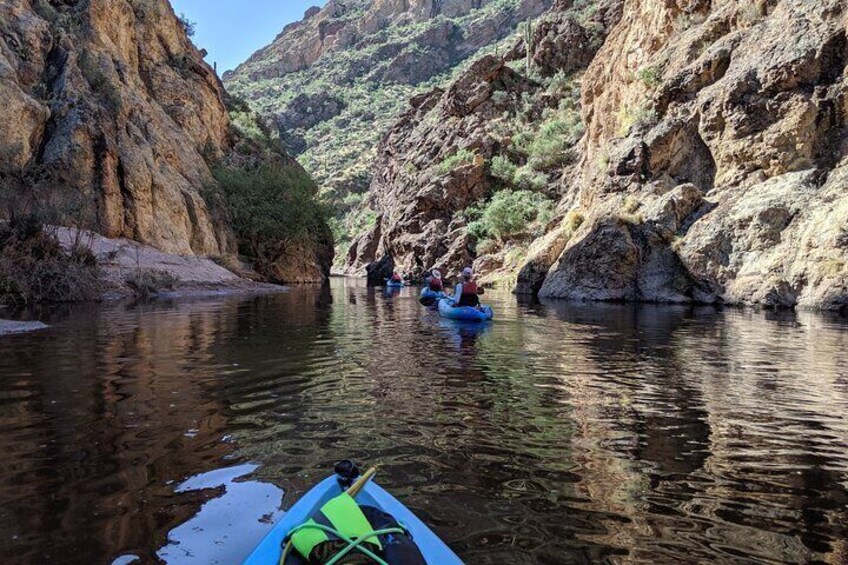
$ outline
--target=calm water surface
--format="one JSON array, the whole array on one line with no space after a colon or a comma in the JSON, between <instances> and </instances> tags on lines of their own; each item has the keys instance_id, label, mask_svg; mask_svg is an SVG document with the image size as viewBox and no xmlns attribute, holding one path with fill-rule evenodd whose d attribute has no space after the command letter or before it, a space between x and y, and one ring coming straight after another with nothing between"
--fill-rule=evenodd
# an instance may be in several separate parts
<instances>
[{"instance_id":1,"label":"calm water surface","mask_svg":"<svg viewBox=\"0 0 848 565\"><path fill-rule=\"evenodd\" d=\"M847 563L848 551L848 325L845 320L809 314L776 314L680 307L632 307L560 303L520 304L507 294L490 296L499 320L482 328L445 322L419 306L411 290L391 296L339 278L326 289L307 288L280 295L61 308L41 313L54 325L44 332L0 338L0 563L238 563L303 491L328 474L334 460L347 457L382 466L378 480L421 516L469 563Z\"/></svg>"}]
</instances>

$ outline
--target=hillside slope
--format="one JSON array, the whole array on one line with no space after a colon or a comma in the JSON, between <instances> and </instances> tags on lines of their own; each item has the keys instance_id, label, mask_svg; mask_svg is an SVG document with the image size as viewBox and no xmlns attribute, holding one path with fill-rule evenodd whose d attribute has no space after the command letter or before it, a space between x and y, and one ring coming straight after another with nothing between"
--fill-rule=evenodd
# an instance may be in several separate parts
<instances>
[{"instance_id":1,"label":"hillside slope","mask_svg":"<svg viewBox=\"0 0 848 565\"><path fill-rule=\"evenodd\" d=\"M443 83L476 53L506 49L500 42L515 32L521 22L545 12L553 0L329 0L324 7L307 10L304 20L287 26L273 42L223 78L228 90L248 101L279 134L289 152L296 156L321 187L324 198L333 205L339 218L346 218L336 235L345 240L349 231L359 231L374 218L360 206L363 193L367 190L380 137L407 107L409 98Z\"/></svg>"},{"instance_id":2,"label":"hillside slope","mask_svg":"<svg viewBox=\"0 0 848 565\"><path fill-rule=\"evenodd\" d=\"M236 251L237 242L226 213L210 209L202 195L204 187L215 186L211 166L275 161L281 167L305 175L297 164L281 152L265 147L233 128L220 81L187 36L184 23L177 18L167 0L11 0L0 2L0 119L0 169L2 218L17 214L39 213L44 221L93 229L108 237L125 237L174 254L225 255ZM309 278L320 280L328 252L318 250L311 262ZM287 270L283 264L267 273L275 278Z\"/></svg>"},{"instance_id":3,"label":"hillside slope","mask_svg":"<svg viewBox=\"0 0 848 565\"><path fill-rule=\"evenodd\" d=\"M383 140L371 190L373 205L380 215L374 228L352 247L347 267L360 274L368 263L395 264L415 275L436 264L452 272L473 259L479 270L516 285L518 291L571 299L720 303L845 308L848 303L848 167L846 3L840 1L768 0L751 4L720 0L683 3L664 0L600 0L593 2L560 1L536 24L530 45L534 69L527 78L509 59L519 59L526 46L516 44L505 60L492 56L475 64L449 88L420 97Z\"/></svg>"}]
</instances>

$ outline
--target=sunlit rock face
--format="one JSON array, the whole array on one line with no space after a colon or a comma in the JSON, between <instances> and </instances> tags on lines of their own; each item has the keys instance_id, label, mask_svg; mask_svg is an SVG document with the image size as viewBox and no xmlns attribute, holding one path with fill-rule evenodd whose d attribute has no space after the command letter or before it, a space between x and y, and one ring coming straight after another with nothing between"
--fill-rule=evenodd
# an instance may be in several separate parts
<instances>
[{"instance_id":1,"label":"sunlit rock face","mask_svg":"<svg viewBox=\"0 0 848 565\"><path fill-rule=\"evenodd\" d=\"M848 305L848 173L846 123L846 5L837 0L812 3L788 0L753 3L703 2L685 9L672 1L625 2L624 15L587 71L583 85L583 104L587 130L580 193L581 205L592 215L613 215L604 208L623 196L637 202L626 234L641 241L637 270L622 261L617 272L632 281L631 298L645 300L675 299L788 307L799 305L838 309ZM599 234L591 229L568 245L542 288L543 295L594 298L590 289L609 272L587 265L577 265L597 274L585 283L570 284L567 273L572 268L573 247L590 245ZM650 216L658 201L688 182L704 194L703 200L682 206L688 213L673 230L656 237L656 222ZM641 285L640 274L655 255L671 251L675 259L668 262L669 283ZM683 297L674 291L688 278Z\"/></svg>"},{"instance_id":2,"label":"sunlit rock face","mask_svg":"<svg viewBox=\"0 0 848 565\"><path fill-rule=\"evenodd\" d=\"M571 2L558 2L537 23L530 57L542 80L565 72L580 89L580 108L585 133L575 147L575 159L539 190L558 199L557 215L537 241L525 246L527 259L517 278L519 291L570 299L748 304L775 307L816 307L839 310L848 307L848 132L846 120L847 5L840 1L766 0L750 3L715 1L599 1L589 15L575 12ZM411 270L434 265L450 267L477 259L483 269L496 269L501 263L479 253L460 218L468 202L481 203L500 187L492 174L490 158L512 140L470 127L468 118L457 119L450 109L473 105L481 120L494 119L486 109L487 65L474 65L447 89L418 99L384 139L370 194L379 214L378 225L352 249L347 262L354 272L386 253ZM471 179L470 183L427 181L444 155L426 147L466 147L480 155L482 162L463 162L451 172L450 179ZM550 100L550 92L530 82L524 97L500 97L508 112ZM505 56L518 61L524 55L521 43ZM462 104L446 104L451 92L463 92ZM477 83L473 92L461 86Z\"/></svg>"},{"instance_id":3,"label":"sunlit rock face","mask_svg":"<svg viewBox=\"0 0 848 565\"><path fill-rule=\"evenodd\" d=\"M227 214L212 210L202 194L215 183L209 167L215 163L280 162L282 167L301 168L281 150L270 152L253 145L231 125L222 83L187 36L186 23L177 19L168 0L87 0L59 2L12 0L0 3L0 174L4 190L0 196L0 219L34 208L29 202L36 202L45 222L89 228L108 237L135 240L168 253L186 255L224 255L236 252L236 244ZM267 278L284 282L320 281L328 271L333 252L324 245L317 252L289 249L262 271Z\"/></svg>"},{"instance_id":4,"label":"sunlit rock face","mask_svg":"<svg viewBox=\"0 0 848 565\"><path fill-rule=\"evenodd\" d=\"M202 54L191 44L168 2L161 0L97 0L57 3L15 0L0 4L0 96L1 100L0 169L4 175L24 176L24 188L46 177L59 212L82 217L86 226L97 228L107 236L132 238L171 253L219 253L233 247L229 230L212 219L198 191L211 177L203 154L219 155L230 147L229 121L223 99L223 89L211 68L202 61Z\"/></svg>"}]
</instances>

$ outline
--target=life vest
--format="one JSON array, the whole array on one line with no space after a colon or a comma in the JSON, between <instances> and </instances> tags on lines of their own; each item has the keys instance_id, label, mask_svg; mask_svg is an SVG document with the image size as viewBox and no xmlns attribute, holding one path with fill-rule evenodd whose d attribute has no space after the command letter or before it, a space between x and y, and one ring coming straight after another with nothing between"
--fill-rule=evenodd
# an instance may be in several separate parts
<instances>
[{"instance_id":1,"label":"life vest","mask_svg":"<svg viewBox=\"0 0 848 565\"><path fill-rule=\"evenodd\" d=\"M364 537L363 546L392 565L426 565L425 559L413 540L392 516L379 509L368 506L359 506L349 494L344 493L329 501L309 520L297 528L291 536L291 543L296 551L289 554L286 565L303 565L329 562L349 544L325 529L310 526L320 525L331 529L352 540L356 540ZM373 561L355 549L345 557L341 562L368 563ZM380 531L387 532L383 535L371 535Z\"/></svg>"},{"instance_id":2,"label":"life vest","mask_svg":"<svg viewBox=\"0 0 848 565\"><path fill-rule=\"evenodd\" d=\"M402 280L401 276L398 274L396 273L392 275L391 280L394 282L401 282Z\"/></svg>"},{"instance_id":3,"label":"life vest","mask_svg":"<svg viewBox=\"0 0 848 565\"><path fill-rule=\"evenodd\" d=\"M306 522L305 526L314 525L329 526L348 538L355 539L365 536L374 530L358 505L350 495L344 493L327 502L314 517ZM339 539L324 530L302 526L291 538L292 544L299 554L312 562L313 551L321 545ZM378 537L370 537L363 542L373 550L382 551L382 545Z\"/></svg>"},{"instance_id":4,"label":"life vest","mask_svg":"<svg viewBox=\"0 0 848 565\"><path fill-rule=\"evenodd\" d=\"M435 278L431 278L429 283L429 287L431 291L438 292L443 290L443 284L441 279Z\"/></svg>"},{"instance_id":5,"label":"life vest","mask_svg":"<svg viewBox=\"0 0 848 565\"><path fill-rule=\"evenodd\" d=\"M467 296L472 295L476 297L478 294L478 289L477 284L473 281L462 282L462 296Z\"/></svg>"}]
</instances>

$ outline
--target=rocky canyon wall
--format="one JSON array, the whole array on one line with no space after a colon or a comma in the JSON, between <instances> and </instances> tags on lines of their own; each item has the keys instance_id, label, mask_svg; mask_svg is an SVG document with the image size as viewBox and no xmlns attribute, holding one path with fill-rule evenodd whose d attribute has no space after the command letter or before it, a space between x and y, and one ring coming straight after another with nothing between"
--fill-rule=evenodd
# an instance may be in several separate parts
<instances>
[{"instance_id":1,"label":"rocky canyon wall","mask_svg":"<svg viewBox=\"0 0 848 565\"><path fill-rule=\"evenodd\" d=\"M660 301L689 301L793 307L797 305L839 309L848 304L848 151L846 123L846 4L841 1L676 2L665 0L627 0L621 23L615 28L583 78L583 109L587 129L579 186L580 202L588 217L550 271L541 289L542 296Z\"/></svg>"},{"instance_id":2,"label":"rocky canyon wall","mask_svg":"<svg viewBox=\"0 0 848 565\"><path fill-rule=\"evenodd\" d=\"M848 134L846 127L846 77L848 8L843 0L764 0L741 2L718 0L624 0L586 3L561 0L537 23L530 49L536 71L528 77L509 59L520 59L526 46L517 45L504 61L490 59L479 62L447 90L421 97L383 140L370 198L381 215L377 226L353 247L347 263L357 273L368 263L388 259L417 274L434 265L453 270L473 260L484 273L502 267L503 257L481 248L464 225L463 209L484 203L505 186L492 167L494 155L509 155L512 138L487 126L508 111L533 116L533 109L551 105L552 85L545 76L567 76L580 90L581 137L571 146L572 159L547 172L548 184L531 188L558 201L555 215L542 234L522 234L523 241L501 243L522 250L516 290L551 297L574 299L745 304L785 307L802 306L841 309L848 305ZM432 167L461 146L476 156L449 171ZM476 123L461 112L476 114Z\"/></svg>"},{"instance_id":3,"label":"rocky canyon wall","mask_svg":"<svg viewBox=\"0 0 848 565\"><path fill-rule=\"evenodd\" d=\"M1 170L8 178L24 170L28 181L49 185L52 199L83 202L85 224L110 237L127 237L173 253L217 254L232 249L233 243L226 227L214 223L197 189L212 179L203 152L220 155L230 148L229 123L220 82L191 42L166 0L84 0L76 2L5 0L0 3L0 113L4 127L0 130Z\"/></svg>"},{"instance_id":4,"label":"rocky canyon wall","mask_svg":"<svg viewBox=\"0 0 848 565\"><path fill-rule=\"evenodd\" d=\"M4 215L33 206L32 201L50 212L45 220L92 229L108 237L133 239L173 254L221 255L235 253L237 245L225 214L215 213L203 198L204 188L215 184L210 166L222 162L268 159L269 152L243 140L231 123L221 82L188 37L186 23L177 18L168 0L0 0L0 177L3 187ZM311 262L308 278L317 279L329 269L323 249ZM272 277L293 270L279 264L265 273ZM281 152L272 154L287 167L300 167Z\"/></svg>"}]
</instances>

